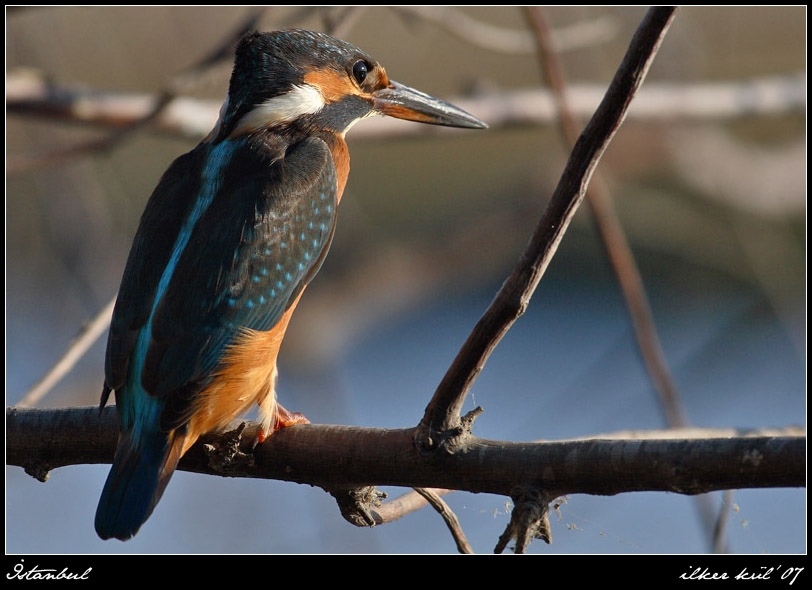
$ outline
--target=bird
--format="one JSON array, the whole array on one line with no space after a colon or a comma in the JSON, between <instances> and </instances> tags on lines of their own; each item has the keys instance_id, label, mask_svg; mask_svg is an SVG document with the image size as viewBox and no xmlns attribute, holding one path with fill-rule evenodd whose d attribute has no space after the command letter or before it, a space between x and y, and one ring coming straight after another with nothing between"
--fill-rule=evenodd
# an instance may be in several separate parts
<instances>
[{"instance_id":1,"label":"bird","mask_svg":"<svg viewBox=\"0 0 812 590\"><path fill-rule=\"evenodd\" d=\"M220 431L256 404L261 425L258 444L280 428L309 422L303 414L287 411L276 398L277 357L291 317L305 289L321 267L334 236L338 207L348 179L350 160L345 134L357 122L374 114L441 126L482 129L488 124L452 104L389 79L383 66L355 45L320 32L290 29L267 32L250 31L237 42L227 95L214 128L194 149L178 157L162 176L144 208L123 273L108 334L99 413L114 393L120 431L112 465L103 488L94 520L99 538L127 540L136 534L155 509L182 456L203 434Z\"/></svg>"}]
</instances>

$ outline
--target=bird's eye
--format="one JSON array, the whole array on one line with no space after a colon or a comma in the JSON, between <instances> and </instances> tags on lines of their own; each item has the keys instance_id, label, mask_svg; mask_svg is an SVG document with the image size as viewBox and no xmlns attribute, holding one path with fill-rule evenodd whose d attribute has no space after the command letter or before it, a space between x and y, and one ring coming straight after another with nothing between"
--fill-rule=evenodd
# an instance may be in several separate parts
<instances>
[{"instance_id":1,"label":"bird's eye","mask_svg":"<svg viewBox=\"0 0 812 590\"><path fill-rule=\"evenodd\" d=\"M352 70L352 74L355 79L359 84L363 83L366 78L369 68L368 63L362 60L359 60L353 65Z\"/></svg>"}]
</instances>

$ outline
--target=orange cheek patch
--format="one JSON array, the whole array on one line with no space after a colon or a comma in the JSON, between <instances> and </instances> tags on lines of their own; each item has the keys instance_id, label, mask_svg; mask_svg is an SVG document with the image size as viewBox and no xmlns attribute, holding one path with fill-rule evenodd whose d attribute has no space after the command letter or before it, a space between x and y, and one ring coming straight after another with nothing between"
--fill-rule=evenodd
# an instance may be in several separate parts
<instances>
[{"instance_id":1,"label":"orange cheek patch","mask_svg":"<svg viewBox=\"0 0 812 590\"><path fill-rule=\"evenodd\" d=\"M344 97L350 94L361 94L346 74L328 70L319 70L308 73L304 77L305 83L309 84L319 89L326 103L332 103L337 102Z\"/></svg>"}]
</instances>

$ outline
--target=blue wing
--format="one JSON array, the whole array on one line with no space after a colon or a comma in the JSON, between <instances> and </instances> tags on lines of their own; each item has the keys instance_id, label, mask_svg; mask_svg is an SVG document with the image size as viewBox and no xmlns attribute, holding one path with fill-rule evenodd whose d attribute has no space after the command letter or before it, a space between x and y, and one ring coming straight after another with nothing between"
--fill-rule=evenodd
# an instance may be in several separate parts
<instances>
[{"instance_id":1,"label":"blue wing","mask_svg":"<svg viewBox=\"0 0 812 590\"><path fill-rule=\"evenodd\" d=\"M270 330L317 272L330 246L335 226L337 201L336 172L328 146L320 139L308 139L291 146L267 144L257 138L236 140L216 170L218 187L192 227L185 227L177 218L187 219L200 205L201 181L177 179L171 167L148 204L125 272L108 343L106 386L115 389L124 383L141 332L149 325L150 337L141 372L141 387L152 397L165 400L160 427L168 430L184 423L193 396L205 386L232 341L244 330ZM195 154L196 150L187 155L199 170L212 170L211 155ZM189 232L182 250L175 253L185 232Z\"/></svg>"}]
</instances>

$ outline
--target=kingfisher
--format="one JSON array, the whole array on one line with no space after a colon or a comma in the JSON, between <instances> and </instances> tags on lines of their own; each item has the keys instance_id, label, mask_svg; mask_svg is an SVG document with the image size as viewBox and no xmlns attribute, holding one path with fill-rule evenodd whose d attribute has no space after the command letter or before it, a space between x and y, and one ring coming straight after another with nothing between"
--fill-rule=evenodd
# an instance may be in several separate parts
<instances>
[{"instance_id":1,"label":"kingfisher","mask_svg":"<svg viewBox=\"0 0 812 590\"><path fill-rule=\"evenodd\" d=\"M108 336L100 412L113 391L121 427L116 452L94 518L98 536L126 540L135 535L157 505L181 457L203 434L219 431L257 404L261 426L258 443L280 428L309 422L302 414L287 411L276 399L277 356L292 315L304 291L322 265L335 232L337 209L349 175L349 154L344 134L358 121L375 114L442 126L476 129L488 127L484 122L451 104L389 79L383 67L360 48L323 33L296 29L245 35L237 44L227 97L213 130L195 148L175 160L161 178L146 205L123 274Z\"/></svg>"}]
</instances>

